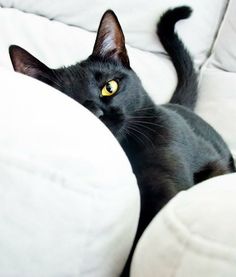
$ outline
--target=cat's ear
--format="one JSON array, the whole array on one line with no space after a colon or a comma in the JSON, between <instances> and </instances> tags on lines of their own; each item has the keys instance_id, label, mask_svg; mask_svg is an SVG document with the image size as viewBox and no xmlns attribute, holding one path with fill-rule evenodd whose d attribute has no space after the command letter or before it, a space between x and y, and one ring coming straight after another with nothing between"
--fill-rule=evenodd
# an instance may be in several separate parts
<instances>
[{"instance_id":1,"label":"cat's ear","mask_svg":"<svg viewBox=\"0 0 236 277\"><path fill-rule=\"evenodd\" d=\"M111 58L122 63L125 67L130 68L129 57L128 59L127 51L125 45L125 38L122 30L118 20L114 12L108 9L104 14L101 20L96 39L92 55L97 56L104 58Z\"/></svg>"},{"instance_id":2,"label":"cat's ear","mask_svg":"<svg viewBox=\"0 0 236 277\"><path fill-rule=\"evenodd\" d=\"M43 81L47 83L50 79L50 75L52 75L52 70L28 52L22 48L18 46L12 44L9 48L9 52L13 67L16 72L19 72L32 77Z\"/></svg>"}]
</instances>

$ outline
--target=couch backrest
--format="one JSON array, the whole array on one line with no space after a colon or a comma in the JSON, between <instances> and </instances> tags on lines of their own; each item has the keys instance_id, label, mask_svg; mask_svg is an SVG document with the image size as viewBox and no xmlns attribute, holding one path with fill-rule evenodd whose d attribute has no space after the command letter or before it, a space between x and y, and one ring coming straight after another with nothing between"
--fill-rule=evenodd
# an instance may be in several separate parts
<instances>
[{"instance_id":1,"label":"couch backrest","mask_svg":"<svg viewBox=\"0 0 236 277\"><path fill-rule=\"evenodd\" d=\"M113 9L117 14L126 35L127 43L132 46L144 50L158 52L162 52L163 50L155 35L156 21L162 13L170 7L180 6L184 4L192 7L194 11L192 18L188 20L188 24L178 23L178 31L183 38L194 57L197 64L202 64L205 60L211 48L226 7L228 0L207 0L203 1L193 0L152 0L148 1L142 0L118 1L112 0L108 1L102 0L98 1L90 0L83 1L77 0L59 0L55 1L47 0L42 0L38 1L32 0L0 0L1 7L8 7L18 9L26 12L44 16L44 17L95 32L97 30L100 19L105 10L109 8Z\"/></svg>"},{"instance_id":2,"label":"couch backrest","mask_svg":"<svg viewBox=\"0 0 236 277\"><path fill-rule=\"evenodd\" d=\"M236 19L235 14L236 16L236 1L232 0L229 3L226 13L217 38L214 45L211 57L208 64L209 67L215 67L227 71L232 72L236 72Z\"/></svg>"}]
</instances>

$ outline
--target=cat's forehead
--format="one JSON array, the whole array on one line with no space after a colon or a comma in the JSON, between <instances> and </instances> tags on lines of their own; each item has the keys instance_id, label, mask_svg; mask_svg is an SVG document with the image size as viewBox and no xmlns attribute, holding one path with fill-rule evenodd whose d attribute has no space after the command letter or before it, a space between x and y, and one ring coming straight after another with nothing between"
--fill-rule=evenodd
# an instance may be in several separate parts
<instances>
[{"instance_id":1,"label":"cat's forehead","mask_svg":"<svg viewBox=\"0 0 236 277\"><path fill-rule=\"evenodd\" d=\"M100 80L112 78L112 77L121 79L126 77L128 74L127 69L126 69L120 64L114 62L94 61L90 61L84 64L82 62L82 67L87 71L91 72L95 79L99 81Z\"/></svg>"},{"instance_id":2,"label":"cat's forehead","mask_svg":"<svg viewBox=\"0 0 236 277\"><path fill-rule=\"evenodd\" d=\"M127 72L127 69L123 68L123 66L117 63L104 61L87 59L87 60L81 62L71 66L62 69L64 78L63 79L65 83L70 84L76 85L81 85L86 83L91 84L96 84L99 86L104 85L104 83L112 79L122 80L126 79L130 72Z\"/></svg>"}]
</instances>

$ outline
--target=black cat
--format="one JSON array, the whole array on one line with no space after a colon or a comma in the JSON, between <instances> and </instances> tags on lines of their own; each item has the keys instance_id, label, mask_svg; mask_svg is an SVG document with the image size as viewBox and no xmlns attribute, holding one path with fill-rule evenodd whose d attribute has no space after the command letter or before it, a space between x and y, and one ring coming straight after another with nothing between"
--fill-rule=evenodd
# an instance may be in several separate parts
<instances>
[{"instance_id":1,"label":"black cat","mask_svg":"<svg viewBox=\"0 0 236 277\"><path fill-rule=\"evenodd\" d=\"M51 69L23 49L14 45L9 48L10 56L15 70L38 79L50 85L71 97L86 107L105 123L120 143L128 157L136 176L141 196L141 213L135 242L125 269L122 276L128 276L129 266L134 247L143 231L157 213L178 191L187 189L195 184L211 177L235 171L234 161L228 148L218 133L204 121L192 112L196 104L198 86L197 77L190 55L174 31L175 23L190 16L191 10L187 7L180 7L168 11L162 16L158 24L157 33L164 47L172 59L178 75L178 84L169 104L156 106L144 89L138 77L131 68L125 46L125 40L121 27L115 14L109 9L102 17L92 55L86 60L66 68Z\"/></svg>"}]
</instances>

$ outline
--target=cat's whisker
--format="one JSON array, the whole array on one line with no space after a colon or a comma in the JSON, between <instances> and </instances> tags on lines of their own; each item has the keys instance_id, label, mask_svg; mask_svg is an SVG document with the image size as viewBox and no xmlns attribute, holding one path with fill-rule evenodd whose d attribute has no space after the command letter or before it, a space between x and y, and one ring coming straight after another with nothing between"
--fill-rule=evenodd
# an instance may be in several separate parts
<instances>
[{"instance_id":1,"label":"cat's whisker","mask_svg":"<svg viewBox=\"0 0 236 277\"><path fill-rule=\"evenodd\" d=\"M139 120L139 117L138 120L134 120L137 118L133 117L130 117L131 121L130 119L130 122L134 122L141 123L145 125L145 124L150 125L156 126L159 127L165 127L163 125L153 122L143 120ZM143 118L141 117L140 117L141 119Z\"/></svg>"},{"instance_id":2,"label":"cat's whisker","mask_svg":"<svg viewBox=\"0 0 236 277\"><path fill-rule=\"evenodd\" d=\"M129 141L128 136L132 135L131 134L131 133L127 128L123 128L118 132L118 136L116 137L121 137L121 138L126 140L128 142Z\"/></svg>"},{"instance_id":3,"label":"cat's whisker","mask_svg":"<svg viewBox=\"0 0 236 277\"><path fill-rule=\"evenodd\" d=\"M151 116L153 115L136 115L138 116L134 115L133 116L129 116L129 118L135 118L133 119L138 118L158 118L158 116L156 115Z\"/></svg>"},{"instance_id":4,"label":"cat's whisker","mask_svg":"<svg viewBox=\"0 0 236 277\"><path fill-rule=\"evenodd\" d=\"M133 118L129 118L129 121L133 126L134 124L139 125L140 128L146 128L144 129L149 130L158 134L158 136L163 138L165 141L165 137L160 133L160 128L164 128L164 126L153 122L138 120L134 120ZM156 128L150 128L153 126L158 127Z\"/></svg>"},{"instance_id":5,"label":"cat's whisker","mask_svg":"<svg viewBox=\"0 0 236 277\"><path fill-rule=\"evenodd\" d=\"M130 126L129 125L126 129L126 131L127 135L133 137L138 143L142 142L140 143L144 145L145 148L146 146L145 142L140 138L142 137L140 137L136 134L134 133L137 132L140 134L140 132L135 129L133 125L132 127Z\"/></svg>"},{"instance_id":6,"label":"cat's whisker","mask_svg":"<svg viewBox=\"0 0 236 277\"><path fill-rule=\"evenodd\" d=\"M149 110L154 110L154 107L152 106L148 106L150 107L147 107L135 110L134 112L144 111Z\"/></svg>"},{"instance_id":7,"label":"cat's whisker","mask_svg":"<svg viewBox=\"0 0 236 277\"><path fill-rule=\"evenodd\" d=\"M127 141L126 133L127 135L125 127L124 127L120 129L119 130L116 135L116 137L118 140L119 142L121 137L123 140L125 138Z\"/></svg>"},{"instance_id":8,"label":"cat's whisker","mask_svg":"<svg viewBox=\"0 0 236 277\"><path fill-rule=\"evenodd\" d=\"M143 116L148 117L148 116L152 117L153 116L157 117L157 115L155 109L151 108L145 108L143 109L139 109L132 112L133 113L129 115L132 116Z\"/></svg>"},{"instance_id":9,"label":"cat's whisker","mask_svg":"<svg viewBox=\"0 0 236 277\"><path fill-rule=\"evenodd\" d=\"M147 114L143 114L141 113L139 114L130 114L127 116L131 119L158 119L158 116L155 114L149 114L151 115Z\"/></svg>"},{"instance_id":10,"label":"cat's whisker","mask_svg":"<svg viewBox=\"0 0 236 277\"><path fill-rule=\"evenodd\" d=\"M128 125L128 129L130 129L136 132L142 136L147 141L153 146L151 147L155 147L153 143L153 142L148 135L143 132L142 131L142 130L139 126L132 124L132 121L131 124ZM145 145L145 142L144 145L146 146L148 145Z\"/></svg>"},{"instance_id":11,"label":"cat's whisker","mask_svg":"<svg viewBox=\"0 0 236 277\"><path fill-rule=\"evenodd\" d=\"M132 121L132 125L138 125L136 126L141 127L146 128L146 129L151 131L155 133L157 131L149 127L144 125L144 124L138 122Z\"/></svg>"}]
</instances>

